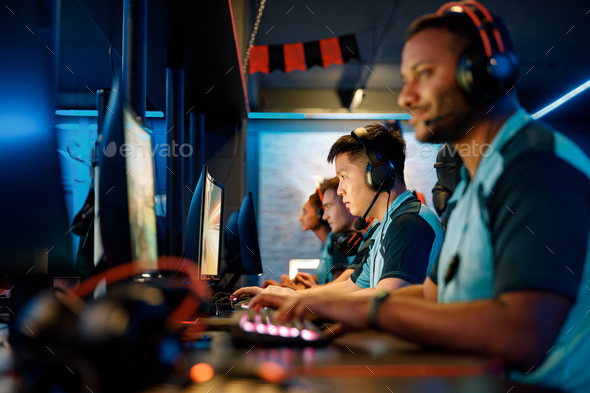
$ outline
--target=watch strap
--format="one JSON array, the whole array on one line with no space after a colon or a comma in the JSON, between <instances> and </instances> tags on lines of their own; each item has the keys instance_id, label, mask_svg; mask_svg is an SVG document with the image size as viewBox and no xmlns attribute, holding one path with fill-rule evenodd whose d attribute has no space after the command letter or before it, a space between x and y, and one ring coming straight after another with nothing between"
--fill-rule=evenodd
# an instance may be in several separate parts
<instances>
[{"instance_id":1,"label":"watch strap","mask_svg":"<svg viewBox=\"0 0 590 393\"><path fill-rule=\"evenodd\" d=\"M369 308L368 321L369 329L379 330L378 324L377 320L379 307L383 302L389 298L391 292L384 290L380 290L370 299Z\"/></svg>"}]
</instances>

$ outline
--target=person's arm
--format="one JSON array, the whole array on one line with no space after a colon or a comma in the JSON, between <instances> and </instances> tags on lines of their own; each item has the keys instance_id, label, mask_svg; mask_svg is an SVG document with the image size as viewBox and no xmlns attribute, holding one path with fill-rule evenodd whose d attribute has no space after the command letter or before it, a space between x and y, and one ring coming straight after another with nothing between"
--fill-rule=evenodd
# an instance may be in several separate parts
<instances>
[{"instance_id":1,"label":"person's arm","mask_svg":"<svg viewBox=\"0 0 590 393\"><path fill-rule=\"evenodd\" d=\"M298 293L304 295L308 294L313 293L313 295L322 294L345 294L353 291L361 289L349 279L348 281L336 283L329 285L314 286L308 289L301 290L295 291Z\"/></svg>"},{"instance_id":2,"label":"person's arm","mask_svg":"<svg viewBox=\"0 0 590 393\"><path fill-rule=\"evenodd\" d=\"M554 293L535 291L516 291L500 295L497 299L441 304L414 297L394 296L380 306L377 316L378 326L385 331L418 343L450 350L465 351L500 358L509 366L525 371L540 364L551 347L560 330L572 303L570 299ZM316 296L290 300L281 304L275 314L279 322L285 322L310 315L340 322L347 328L356 330L368 328L369 299L365 297L358 299L347 297ZM275 300L267 295L262 295L267 304L272 304Z\"/></svg>"},{"instance_id":3,"label":"person's arm","mask_svg":"<svg viewBox=\"0 0 590 393\"><path fill-rule=\"evenodd\" d=\"M379 290L384 290L389 292L397 290L411 285L410 283L404 280L397 278L386 278L379 282L376 288L366 288L355 291L350 293L351 295L356 297L369 296L373 294Z\"/></svg>"},{"instance_id":4,"label":"person's arm","mask_svg":"<svg viewBox=\"0 0 590 393\"><path fill-rule=\"evenodd\" d=\"M339 269L332 269L332 271L334 279L332 282L333 282L347 269L341 268L337 268Z\"/></svg>"},{"instance_id":5,"label":"person's arm","mask_svg":"<svg viewBox=\"0 0 590 393\"><path fill-rule=\"evenodd\" d=\"M354 271L354 269L346 269L342 271L342 273L337 276L333 281L326 284L324 285L329 285L340 282L346 282L350 277Z\"/></svg>"},{"instance_id":6,"label":"person's arm","mask_svg":"<svg viewBox=\"0 0 590 393\"><path fill-rule=\"evenodd\" d=\"M282 284L272 279L266 279L261 286L263 288L268 287L266 286L274 285L279 286Z\"/></svg>"},{"instance_id":7,"label":"person's arm","mask_svg":"<svg viewBox=\"0 0 590 393\"><path fill-rule=\"evenodd\" d=\"M254 296L258 295L262 293L264 289L259 287L244 287L237 290L232 294L233 296L237 297L243 294L250 294Z\"/></svg>"}]
</instances>

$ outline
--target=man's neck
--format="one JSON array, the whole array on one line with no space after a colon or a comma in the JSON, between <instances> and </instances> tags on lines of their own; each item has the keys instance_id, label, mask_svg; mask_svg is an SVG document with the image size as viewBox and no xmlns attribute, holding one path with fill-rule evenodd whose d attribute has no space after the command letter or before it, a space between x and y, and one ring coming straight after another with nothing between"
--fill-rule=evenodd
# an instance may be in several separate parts
<instances>
[{"instance_id":1,"label":"man's neck","mask_svg":"<svg viewBox=\"0 0 590 393\"><path fill-rule=\"evenodd\" d=\"M318 228L312 229L312 231L319 239L323 244L325 244L327 240L328 234L330 233L330 229L328 226L324 225L320 225Z\"/></svg>"},{"instance_id":2,"label":"man's neck","mask_svg":"<svg viewBox=\"0 0 590 393\"><path fill-rule=\"evenodd\" d=\"M520 104L512 96L494 103L492 109L486 109L490 114L475 115L473 122L467 125L466 133L460 138L452 143L456 148L472 178L474 177L480 162L489 145L504 123L514 112L520 108Z\"/></svg>"},{"instance_id":3,"label":"man's neck","mask_svg":"<svg viewBox=\"0 0 590 393\"><path fill-rule=\"evenodd\" d=\"M397 184L397 181L396 184L390 191L390 195L386 192L382 192L375 203L369 215L376 218L382 223L385 215L390 205L394 202L396 198L407 190L405 184Z\"/></svg>"}]
</instances>

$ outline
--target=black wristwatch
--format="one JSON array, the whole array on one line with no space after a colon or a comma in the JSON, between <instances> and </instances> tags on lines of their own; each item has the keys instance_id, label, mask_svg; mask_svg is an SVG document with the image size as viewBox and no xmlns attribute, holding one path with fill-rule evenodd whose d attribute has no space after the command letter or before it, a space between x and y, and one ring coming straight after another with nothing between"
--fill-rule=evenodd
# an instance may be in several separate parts
<instances>
[{"instance_id":1,"label":"black wristwatch","mask_svg":"<svg viewBox=\"0 0 590 393\"><path fill-rule=\"evenodd\" d=\"M368 319L369 329L379 330L377 319L379 306L390 296L390 292L385 290L380 290L370 299Z\"/></svg>"}]
</instances>

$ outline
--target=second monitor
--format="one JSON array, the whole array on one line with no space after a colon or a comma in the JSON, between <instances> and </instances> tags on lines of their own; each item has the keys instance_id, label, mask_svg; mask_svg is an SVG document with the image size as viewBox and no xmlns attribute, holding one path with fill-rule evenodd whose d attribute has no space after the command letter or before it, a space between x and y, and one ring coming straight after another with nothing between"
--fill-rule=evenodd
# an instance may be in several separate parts
<instances>
[{"instance_id":1,"label":"second monitor","mask_svg":"<svg viewBox=\"0 0 590 393\"><path fill-rule=\"evenodd\" d=\"M221 228L223 221L223 210L224 186L213 179L209 173L205 164L193 196L189 210L187 222L185 246L185 254L187 258L198 262L200 279L219 279L219 274L221 243Z\"/></svg>"}]
</instances>

